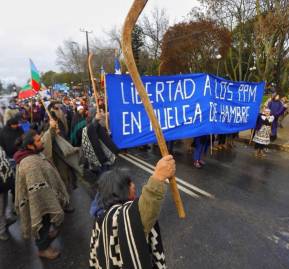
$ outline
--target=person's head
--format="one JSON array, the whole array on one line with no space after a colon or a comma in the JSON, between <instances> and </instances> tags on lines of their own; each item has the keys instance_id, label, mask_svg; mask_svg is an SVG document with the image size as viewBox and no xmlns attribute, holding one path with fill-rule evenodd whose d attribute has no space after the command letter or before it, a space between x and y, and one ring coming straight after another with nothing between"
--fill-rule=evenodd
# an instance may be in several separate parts
<instances>
[{"instance_id":1,"label":"person's head","mask_svg":"<svg viewBox=\"0 0 289 269\"><path fill-rule=\"evenodd\" d=\"M8 126L13 129L17 129L19 126L20 117L21 116L17 115L11 118L12 119L7 120L7 126Z\"/></svg>"},{"instance_id":2,"label":"person's head","mask_svg":"<svg viewBox=\"0 0 289 269\"><path fill-rule=\"evenodd\" d=\"M70 101L68 97L64 97L63 99L63 103L67 106L71 105L70 104Z\"/></svg>"},{"instance_id":3,"label":"person's head","mask_svg":"<svg viewBox=\"0 0 289 269\"><path fill-rule=\"evenodd\" d=\"M127 170L117 168L103 173L101 176L98 183L98 190L100 194L101 200L105 209L107 210L112 206L119 203L124 203L130 200L134 200L136 197L136 190L135 185L131 179Z\"/></svg>"},{"instance_id":4,"label":"person's head","mask_svg":"<svg viewBox=\"0 0 289 269\"><path fill-rule=\"evenodd\" d=\"M85 114L84 113L84 107L81 105L80 104L77 108L77 112L81 115Z\"/></svg>"},{"instance_id":5,"label":"person's head","mask_svg":"<svg viewBox=\"0 0 289 269\"><path fill-rule=\"evenodd\" d=\"M278 94L276 94L273 98L274 101L276 101L280 100L280 95Z\"/></svg>"},{"instance_id":6,"label":"person's head","mask_svg":"<svg viewBox=\"0 0 289 269\"><path fill-rule=\"evenodd\" d=\"M264 108L263 113L265 116L270 116L271 112L272 111L268 108Z\"/></svg>"},{"instance_id":7,"label":"person's head","mask_svg":"<svg viewBox=\"0 0 289 269\"><path fill-rule=\"evenodd\" d=\"M96 114L96 110L93 106L93 108L91 108L88 110L87 123L88 124L92 122L95 118Z\"/></svg>"},{"instance_id":8,"label":"person's head","mask_svg":"<svg viewBox=\"0 0 289 269\"><path fill-rule=\"evenodd\" d=\"M34 130L29 130L24 136L23 140L22 141L22 148L25 149L30 150L36 153L43 151L44 147L42 142L41 140L41 136Z\"/></svg>"}]
</instances>

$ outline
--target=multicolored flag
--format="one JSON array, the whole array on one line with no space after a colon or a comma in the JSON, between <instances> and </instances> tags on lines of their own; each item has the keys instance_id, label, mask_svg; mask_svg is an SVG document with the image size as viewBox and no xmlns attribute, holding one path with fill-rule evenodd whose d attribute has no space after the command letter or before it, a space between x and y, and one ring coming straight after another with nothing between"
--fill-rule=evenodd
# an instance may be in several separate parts
<instances>
[{"instance_id":1,"label":"multicolored flag","mask_svg":"<svg viewBox=\"0 0 289 269\"><path fill-rule=\"evenodd\" d=\"M120 75L121 75L121 66L118 58L117 57L116 55L114 62L115 70L115 74Z\"/></svg>"},{"instance_id":2,"label":"multicolored flag","mask_svg":"<svg viewBox=\"0 0 289 269\"><path fill-rule=\"evenodd\" d=\"M36 91L34 90L30 84L29 82L28 84L27 84L23 87L21 89L18 95L18 98L21 99L26 99L34 97L36 95Z\"/></svg>"},{"instance_id":3,"label":"multicolored flag","mask_svg":"<svg viewBox=\"0 0 289 269\"><path fill-rule=\"evenodd\" d=\"M29 58L30 63L31 75L31 83L32 87L35 91L39 91L41 88L40 75L32 60L30 59Z\"/></svg>"}]
</instances>

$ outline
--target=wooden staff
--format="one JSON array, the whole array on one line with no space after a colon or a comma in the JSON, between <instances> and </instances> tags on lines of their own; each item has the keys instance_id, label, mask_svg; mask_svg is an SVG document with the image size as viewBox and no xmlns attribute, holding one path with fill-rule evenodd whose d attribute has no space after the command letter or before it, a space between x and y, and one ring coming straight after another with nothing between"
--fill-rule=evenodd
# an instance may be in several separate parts
<instances>
[{"instance_id":1,"label":"wooden staff","mask_svg":"<svg viewBox=\"0 0 289 269\"><path fill-rule=\"evenodd\" d=\"M30 114L31 118L30 121L32 125L33 122L33 102L31 98L31 105Z\"/></svg>"},{"instance_id":2,"label":"wooden staff","mask_svg":"<svg viewBox=\"0 0 289 269\"><path fill-rule=\"evenodd\" d=\"M249 145L251 145L254 135L254 129L251 129L251 137L250 135Z\"/></svg>"},{"instance_id":3,"label":"wooden staff","mask_svg":"<svg viewBox=\"0 0 289 269\"><path fill-rule=\"evenodd\" d=\"M139 94L149 117L156 135L158 143L162 156L167 156L169 154L163 134L158 121L154 113L153 108L151 104L140 77L134 58L132 48L132 31L136 23L139 16L142 12L148 0L135 0L126 18L122 34L122 49L128 70ZM182 201L178 190L176 181L175 177L170 179L170 185L172 193L173 198L177 208L178 214L180 218L185 218L185 213Z\"/></svg>"},{"instance_id":4,"label":"wooden staff","mask_svg":"<svg viewBox=\"0 0 289 269\"><path fill-rule=\"evenodd\" d=\"M211 157L213 154L213 136L214 135L210 134L210 145Z\"/></svg>"},{"instance_id":5,"label":"wooden staff","mask_svg":"<svg viewBox=\"0 0 289 269\"><path fill-rule=\"evenodd\" d=\"M92 83L94 94L96 105L96 110L98 115L100 112L98 101L99 97L97 91L97 89L95 81L93 76L92 63L92 59L93 55L94 54L90 53L88 59L89 73L90 71L90 78Z\"/></svg>"},{"instance_id":6,"label":"wooden staff","mask_svg":"<svg viewBox=\"0 0 289 269\"><path fill-rule=\"evenodd\" d=\"M108 111L107 96L106 81L106 77L104 73L104 91L105 107L105 123L108 134L109 132L109 126L108 115Z\"/></svg>"},{"instance_id":7,"label":"wooden staff","mask_svg":"<svg viewBox=\"0 0 289 269\"><path fill-rule=\"evenodd\" d=\"M47 109L46 106L42 98L41 97L40 95L39 98L39 99L41 103L42 103L47 114L50 120L54 120L49 110L48 111L48 107Z\"/></svg>"}]
</instances>

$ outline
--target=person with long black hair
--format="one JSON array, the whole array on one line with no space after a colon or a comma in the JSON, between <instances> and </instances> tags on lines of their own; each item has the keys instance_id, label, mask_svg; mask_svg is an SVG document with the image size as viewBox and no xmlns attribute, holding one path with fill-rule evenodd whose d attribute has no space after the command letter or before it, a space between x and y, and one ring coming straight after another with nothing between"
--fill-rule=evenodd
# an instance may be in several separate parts
<instances>
[{"instance_id":1,"label":"person with long black hair","mask_svg":"<svg viewBox=\"0 0 289 269\"><path fill-rule=\"evenodd\" d=\"M166 268L165 259L159 227L157 221L166 192L165 179L172 177L175 173L175 162L172 156L170 155L161 159L157 164L154 172L142 189L142 192L139 198L136 197L136 189L131 175L122 171L121 169L115 169L104 173L99 180L98 187L99 199L98 204L102 206L102 210L97 210L96 221L92 232L90 248L90 257L89 261L91 269L106 268L142 268L146 269L159 268Z\"/></svg>"}]
</instances>

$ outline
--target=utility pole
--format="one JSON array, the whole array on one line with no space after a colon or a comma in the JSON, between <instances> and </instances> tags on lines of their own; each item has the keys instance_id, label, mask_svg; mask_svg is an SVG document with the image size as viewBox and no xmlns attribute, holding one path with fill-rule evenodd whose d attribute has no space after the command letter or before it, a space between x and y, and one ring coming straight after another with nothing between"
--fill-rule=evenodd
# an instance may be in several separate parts
<instances>
[{"instance_id":1,"label":"utility pole","mask_svg":"<svg viewBox=\"0 0 289 269\"><path fill-rule=\"evenodd\" d=\"M89 31L81 28L80 31L81 32L85 33L86 37L86 41L87 57L87 62L86 60L87 64L88 80L88 84L91 91L92 87L92 86L90 78L90 73L88 65L88 59L90 52L89 46L89 42L88 35L92 33L92 31Z\"/></svg>"}]
</instances>

